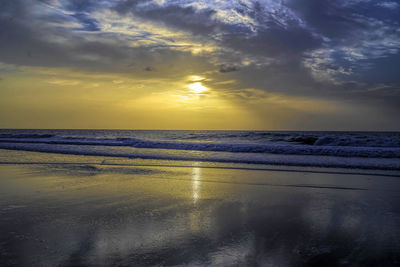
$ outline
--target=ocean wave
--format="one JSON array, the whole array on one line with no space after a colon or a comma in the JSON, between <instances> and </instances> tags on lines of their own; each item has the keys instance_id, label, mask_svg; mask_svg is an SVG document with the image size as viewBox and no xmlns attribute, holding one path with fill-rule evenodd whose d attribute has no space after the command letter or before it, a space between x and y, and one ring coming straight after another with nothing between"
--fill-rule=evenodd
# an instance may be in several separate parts
<instances>
[{"instance_id":1,"label":"ocean wave","mask_svg":"<svg viewBox=\"0 0 400 267\"><path fill-rule=\"evenodd\" d=\"M325 135L321 136L311 135L307 135L291 136L283 141L293 142L301 144L319 146L340 146L363 147L389 147L393 148L396 147L400 147L400 135L381 136L373 135L374 134L366 135L345 134L341 135L338 134L334 135Z\"/></svg>"},{"instance_id":2,"label":"ocean wave","mask_svg":"<svg viewBox=\"0 0 400 267\"><path fill-rule=\"evenodd\" d=\"M267 144L257 143L229 143L207 142L171 141L150 140L146 140L135 138L90 138L68 137L63 137L40 135L33 135L36 137L22 138L22 135L17 138L0 137L0 143L35 143L51 145L74 145L107 146L120 146L140 148L165 149L182 150L207 151L241 153L266 153L292 155L314 155L343 157L400 158L400 147L371 147L335 145L330 137L318 138L313 145L309 144L304 145L292 144L289 143L285 144L271 143ZM292 142L298 142L301 140L310 144L313 140L304 140L299 137ZM334 142L339 143L344 141L337 140Z\"/></svg>"},{"instance_id":3,"label":"ocean wave","mask_svg":"<svg viewBox=\"0 0 400 267\"><path fill-rule=\"evenodd\" d=\"M54 145L27 143L0 143L0 148L6 149L53 153L78 155L131 158L172 160L199 161L216 162L275 165L294 166L349 168L369 169L386 170L400 170L400 161L396 158L367 158L351 157L345 158L329 156L308 155L310 156L296 155L264 154L262 153L241 153L223 152L201 151L166 150L158 149L150 149L126 147L93 146L85 145Z\"/></svg>"},{"instance_id":4,"label":"ocean wave","mask_svg":"<svg viewBox=\"0 0 400 267\"><path fill-rule=\"evenodd\" d=\"M56 136L52 134L0 134L0 140L3 139L37 139L50 138Z\"/></svg>"}]
</instances>

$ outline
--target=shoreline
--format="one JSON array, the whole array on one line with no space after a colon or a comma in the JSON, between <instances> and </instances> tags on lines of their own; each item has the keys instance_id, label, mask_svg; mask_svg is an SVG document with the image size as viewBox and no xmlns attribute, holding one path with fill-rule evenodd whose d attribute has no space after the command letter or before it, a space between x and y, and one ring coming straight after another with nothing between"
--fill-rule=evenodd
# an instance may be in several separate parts
<instances>
[{"instance_id":1,"label":"shoreline","mask_svg":"<svg viewBox=\"0 0 400 267\"><path fill-rule=\"evenodd\" d=\"M153 151L158 151L158 149L134 149L141 151L138 155L133 156L120 155L111 153L106 155L102 154L90 153L84 152L80 153L65 151L53 152L55 151L20 149L12 149L0 148L0 152L11 155L13 159L18 152L25 154L30 153L39 155L43 154L54 155L77 158L82 157L95 159L96 163L99 158L103 158L102 162L107 161L118 161L113 164L124 164L120 162L130 162L130 164L134 164L146 162L168 162L167 166L172 162L187 163L200 162L204 165L243 166L239 168L247 168L252 165L251 169L281 170L286 171L294 170L301 172L309 169L324 173L328 170L339 170L331 173L344 174L367 174L387 176L400 176L400 166L397 159L384 159L386 166L381 166L377 165L374 158L364 158L352 157L346 158L327 156L311 156L291 155L263 154L270 157L270 160L253 161L235 160L228 159L224 160L212 158L212 153L211 158L207 158L207 154L203 155L201 154L195 157L181 157L177 156L171 157L168 150L164 156L147 156L148 150ZM342 164L347 160L355 160L361 163L366 161L370 161L375 164L369 165ZM307 162L313 158L318 159L324 158L332 163L326 164ZM0 164L7 164L10 160L2 160L0 154ZM191 153L184 151L179 151L179 153ZM282 162L282 157L286 159L285 162ZM173 164L172 165L180 166L181 165ZM27 161L27 165L31 161ZM394 164L397 166L392 166Z\"/></svg>"}]
</instances>

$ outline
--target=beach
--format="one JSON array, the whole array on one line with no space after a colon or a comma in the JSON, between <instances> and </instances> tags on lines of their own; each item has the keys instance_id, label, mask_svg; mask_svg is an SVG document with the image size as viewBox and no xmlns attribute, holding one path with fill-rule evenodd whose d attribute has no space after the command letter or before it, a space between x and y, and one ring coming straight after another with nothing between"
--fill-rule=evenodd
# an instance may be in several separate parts
<instances>
[{"instance_id":1,"label":"beach","mask_svg":"<svg viewBox=\"0 0 400 267\"><path fill-rule=\"evenodd\" d=\"M320 169L293 167L274 169L270 166L253 166L245 164L209 163L200 161L180 161L149 159L127 159L115 157L72 155L8 150L1 149L0 157L0 265L5 266L169 266L173 265L198 266L339 266L396 266L400 260L400 185L398 175L358 174L351 171L347 174L332 168Z\"/></svg>"},{"instance_id":2,"label":"beach","mask_svg":"<svg viewBox=\"0 0 400 267\"><path fill-rule=\"evenodd\" d=\"M400 0L350 0L346 1L262 0L204 1L188 0L0 0L0 267L202 266L323 267L336 266L377 267L400 266Z\"/></svg>"}]
</instances>

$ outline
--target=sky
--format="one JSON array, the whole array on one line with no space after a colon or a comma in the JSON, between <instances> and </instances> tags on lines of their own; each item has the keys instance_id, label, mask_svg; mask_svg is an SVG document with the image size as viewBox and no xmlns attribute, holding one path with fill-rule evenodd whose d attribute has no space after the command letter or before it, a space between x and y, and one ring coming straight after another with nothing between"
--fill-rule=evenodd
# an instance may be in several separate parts
<instances>
[{"instance_id":1,"label":"sky","mask_svg":"<svg viewBox=\"0 0 400 267\"><path fill-rule=\"evenodd\" d=\"M256 1L190 0L0 0L0 128L48 128L112 129L275 130L349 130L400 131L400 1L356 0L262 0Z\"/></svg>"}]
</instances>

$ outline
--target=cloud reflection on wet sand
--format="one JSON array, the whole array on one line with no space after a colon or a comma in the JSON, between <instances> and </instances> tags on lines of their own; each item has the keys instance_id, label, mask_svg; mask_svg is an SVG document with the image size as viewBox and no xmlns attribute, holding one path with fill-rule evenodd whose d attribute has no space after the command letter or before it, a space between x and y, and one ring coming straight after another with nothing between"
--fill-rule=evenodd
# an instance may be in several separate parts
<instances>
[{"instance_id":1,"label":"cloud reflection on wet sand","mask_svg":"<svg viewBox=\"0 0 400 267\"><path fill-rule=\"evenodd\" d=\"M320 184L333 183L338 176L333 174L302 174L278 172L220 169L204 169L197 163L190 168L146 167L129 167L113 168L97 165L90 167L71 165L54 170L52 166L1 166L0 229L0 264L57 266L84 265L96 266L117 264L122 265L274 265L337 265L350 263L355 265L394 264L399 261L399 211L398 183L395 178L352 176L352 184L357 183L369 190L347 190L327 188L270 186L249 183L263 180L270 184L292 180L302 183L320 181ZM376 190L365 182L369 180L384 179L385 187Z\"/></svg>"}]
</instances>

